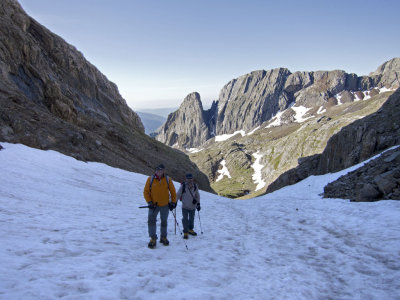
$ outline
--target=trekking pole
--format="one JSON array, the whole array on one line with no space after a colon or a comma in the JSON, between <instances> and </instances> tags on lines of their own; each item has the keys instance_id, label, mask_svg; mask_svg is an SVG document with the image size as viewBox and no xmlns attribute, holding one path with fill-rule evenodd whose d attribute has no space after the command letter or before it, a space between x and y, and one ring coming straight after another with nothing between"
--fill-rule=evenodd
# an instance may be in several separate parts
<instances>
[{"instance_id":1,"label":"trekking pole","mask_svg":"<svg viewBox=\"0 0 400 300\"><path fill-rule=\"evenodd\" d=\"M178 229L179 229L181 235L182 235L182 231L181 230L178 221L177 223L176 215L173 210L172 213L174 217L176 225L178 225ZM186 248L188 251L188 247L185 241L186 240L183 240Z\"/></svg>"},{"instance_id":2,"label":"trekking pole","mask_svg":"<svg viewBox=\"0 0 400 300\"><path fill-rule=\"evenodd\" d=\"M201 234L203 234L203 231L200 217L200 211L198 211L198 214L201 231Z\"/></svg>"}]
</instances>

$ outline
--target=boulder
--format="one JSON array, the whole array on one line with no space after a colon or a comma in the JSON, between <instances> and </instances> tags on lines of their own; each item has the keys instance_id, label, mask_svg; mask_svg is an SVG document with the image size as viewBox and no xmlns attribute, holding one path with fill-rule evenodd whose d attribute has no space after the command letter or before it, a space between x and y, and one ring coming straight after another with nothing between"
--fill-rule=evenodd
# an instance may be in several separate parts
<instances>
[{"instance_id":1,"label":"boulder","mask_svg":"<svg viewBox=\"0 0 400 300\"><path fill-rule=\"evenodd\" d=\"M388 199L399 200L400 178L400 146L384 153L380 156L354 171L347 174L341 177L337 180L327 185L324 189L324 197L331 198L342 198L349 199L353 201L374 201Z\"/></svg>"}]
</instances>

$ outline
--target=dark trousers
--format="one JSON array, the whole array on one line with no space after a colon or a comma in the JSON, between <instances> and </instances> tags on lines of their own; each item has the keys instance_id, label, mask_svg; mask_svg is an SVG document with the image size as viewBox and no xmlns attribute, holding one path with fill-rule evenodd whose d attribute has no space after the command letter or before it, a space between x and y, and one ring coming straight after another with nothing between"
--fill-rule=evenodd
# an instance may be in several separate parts
<instances>
[{"instance_id":1,"label":"dark trousers","mask_svg":"<svg viewBox=\"0 0 400 300\"><path fill-rule=\"evenodd\" d=\"M166 206L160 207L158 206L154 209L149 209L148 216L148 232L150 237L156 239L157 239L156 228L157 215L160 213L161 223L160 229L161 237L167 237L167 223L169 212L169 208L167 204Z\"/></svg>"},{"instance_id":2,"label":"dark trousers","mask_svg":"<svg viewBox=\"0 0 400 300\"><path fill-rule=\"evenodd\" d=\"M182 217L183 232L186 233L190 230L193 230L194 226L195 209L191 210L189 210L182 208Z\"/></svg>"}]
</instances>

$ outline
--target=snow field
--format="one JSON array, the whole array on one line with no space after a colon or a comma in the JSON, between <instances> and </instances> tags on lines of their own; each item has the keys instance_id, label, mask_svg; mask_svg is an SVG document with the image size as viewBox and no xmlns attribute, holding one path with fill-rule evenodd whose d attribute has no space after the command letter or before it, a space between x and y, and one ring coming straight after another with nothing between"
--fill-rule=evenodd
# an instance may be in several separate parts
<instances>
[{"instance_id":1,"label":"snow field","mask_svg":"<svg viewBox=\"0 0 400 300\"><path fill-rule=\"evenodd\" d=\"M0 299L285 299L400 299L400 201L383 201L372 203L357 203L336 199L322 199L319 195L326 183L349 171L309 178L268 195L248 200L231 200L201 191L202 209L200 213L204 234L200 235L199 220L196 212L195 229L200 236L188 238L186 249L178 229L175 236L173 215L169 216L169 239L171 243L168 247L158 244L156 249L147 249L147 209L137 209L144 204L142 192L146 176L117 169L98 163L84 163L52 151L41 151L23 146L1 143L5 149L0 151L0 163L3 176L0 188ZM177 210L179 225L182 230L180 204Z\"/></svg>"}]
</instances>

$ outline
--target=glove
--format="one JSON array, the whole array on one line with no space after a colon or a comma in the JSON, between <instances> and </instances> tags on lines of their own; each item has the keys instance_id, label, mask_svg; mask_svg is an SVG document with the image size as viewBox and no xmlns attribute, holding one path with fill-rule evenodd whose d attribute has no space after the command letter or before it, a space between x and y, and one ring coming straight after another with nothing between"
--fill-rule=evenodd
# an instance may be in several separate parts
<instances>
[{"instance_id":1,"label":"glove","mask_svg":"<svg viewBox=\"0 0 400 300\"><path fill-rule=\"evenodd\" d=\"M197 200L195 199L193 199L192 203L195 204L197 203Z\"/></svg>"},{"instance_id":2,"label":"glove","mask_svg":"<svg viewBox=\"0 0 400 300\"><path fill-rule=\"evenodd\" d=\"M197 211L198 211L202 210L201 209L200 203L197 203L197 207L196 205Z\"/></svg>"},{"instance_id":3,"label":"glove","mask_svg":"<svg viewBox=\"0 0 400 300\"><path fill-rule=\"evenodd\" d=\"M177 203L171 202L169 203L168 204L170 212L171 211L176 208L177 205L175 204Z\"/></svg>"},{"instance_id":4,"label":"glove","mask_svg":"<svg viewBox=\"0 0 400 300\"><path fill-rule=\"evenodd\" d=\"M149 202L148 203L148 208L151 209L155 209L156 207L156 205L151 201Z\"/></svg>"}]
</instances>

